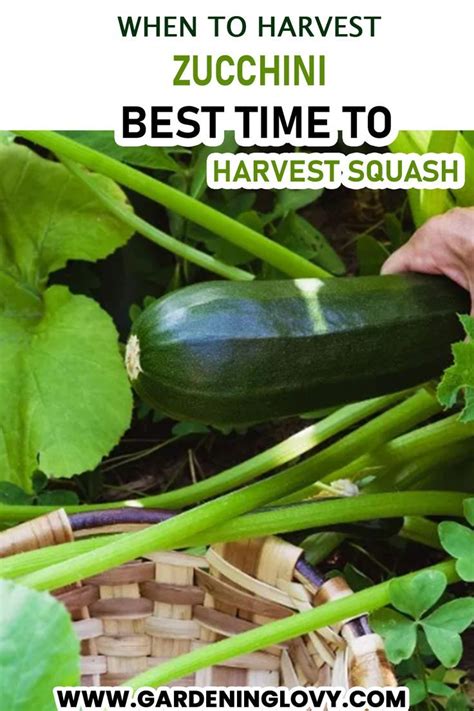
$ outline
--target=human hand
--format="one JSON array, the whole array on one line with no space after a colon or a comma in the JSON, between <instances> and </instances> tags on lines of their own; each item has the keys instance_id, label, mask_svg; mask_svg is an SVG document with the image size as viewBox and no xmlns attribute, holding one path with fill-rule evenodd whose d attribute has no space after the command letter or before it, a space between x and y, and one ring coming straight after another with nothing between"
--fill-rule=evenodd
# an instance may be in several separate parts
<instances>
[{"instance_id":1,"label":"human hand","mask_svg":"<svg viewBox=\"0 0 474 711\"><path fill-rule=\"evenodd\" d=\"M382 267L382 274L390 274L411 271L433 274L445 275L470 292L472 307L471 314L474 315L474 208L455 208L443 214L430 219L419 229L415 232L408 242L390 256Z\"/></svg>"}]
</instances>

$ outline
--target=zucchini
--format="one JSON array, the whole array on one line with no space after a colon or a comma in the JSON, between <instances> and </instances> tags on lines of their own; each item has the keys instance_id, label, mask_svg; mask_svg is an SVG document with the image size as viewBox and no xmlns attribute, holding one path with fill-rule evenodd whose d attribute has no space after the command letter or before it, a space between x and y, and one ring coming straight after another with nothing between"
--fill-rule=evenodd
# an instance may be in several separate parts
<instances>
[{"instance_id":1,"label":"zucchini","mask_svg":"<svg viewBox=\"0 0 474 711\"><path fill-rule=\"evenodd\" d=\"M153 303L137 319L127 346L126 360L128 373L135 389L144 400L171 417L220 425L251 423L360 400L408 388L438 376L450 362L450 343L463 338L463 331L456 313L469 310L468 293L443 277L414 274L400 275L351 278L240 282L217 281L197 284L169 294Z\"/></svg>"}]
</instances>

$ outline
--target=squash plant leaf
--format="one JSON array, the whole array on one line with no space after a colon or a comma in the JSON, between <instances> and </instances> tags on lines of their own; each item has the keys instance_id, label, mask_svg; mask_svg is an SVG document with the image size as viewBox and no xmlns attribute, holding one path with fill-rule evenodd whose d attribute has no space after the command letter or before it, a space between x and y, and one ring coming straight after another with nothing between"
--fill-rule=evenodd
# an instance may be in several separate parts
<instances>
[{"instance_id":1,"label":"squash plant leaf","mask_svg":"<svg viewBox=\"0 0 474 711\"><path fill-rule=\"evenodd\" d=\"M277 190L274 208L266 217L273 220L283 217L291 211L296 211L313 203L322 195L325 189L313 189L295 190L284 188L286 189Z\"/></svg>"},{"instance_id":2,"label":"squash plant leaf","mask_svg":"<svg viewBox=\"0 0 474 711\"><path fill-rule=\"evenodd\" d=\"M34 496L28 494L20 487L8 481L0 481L0 504L13 505L31 505L34 501Z\"/></svg>"},{"instance_id":3,"label":"squash plant leaf","mask_svg":"<svg viewBox=\"0 0 474 711\"><path fill-rule=\"evenodd\" d=\"M189 194L196 199L201 199L207 188L206 175L207 177L207 158L213 153L235 153L238 147L233 131L225 131L223 142L218 146L210 146L202 145L194 151L194 159L192 169L192 176L189 188Z\"/></svg>"},{"instance_id":4,"label":"squash plant leaf","mask_svg":"<svg viewBox=\"0 0 474 711\"><path fill-rule=\"evenodd\" d=\"M333 274L339 276L347 272L344 263L325 236L309 222L294 211L290 211L280 222L276 231L272 237L275 241Z\"/></svg>"},{"instance_id":5,"label":"squash plant leaf","mask_svg":"<svg viewBox=\"0 0 474 711\"><path fill-rule=\"evenodd\" d=\"M173 149L151 146L121 146L116 143L113 131L60 131L59 133L80 143L105 154L113 158L132 165L144 168L157 169L174 172L178 172L182 170L181 166L169 154Z\"/></svg>"},{"instance_id":6,"label":"squash plant leaf","mask_svg":"<svg viewBox=\"0 0 474 711\"><path fill-rule=\"evenodd\" d=\"M89 191L60 164L41 158L24 146L0 144L0 390L0 470L2 478L30 491L32 473L39 468L51 476L68 476L95 467L102 457L114 446L129 424L133 402L119 351L117 333L109 316L90 298L71 294L65 286L47 286L48 275L71 259L96 260L109 254L129 239L131 231L103 209ZM115 183L100 176L94 176L104 192L125 203L125 196Z\"/></svg>"},{"instance_id":7,"label":"squash plant leaf","mask_svg":"<svg viewBox=\"0 0 474 711\"><path fill-rule=\"evenodd\" d=\"M357 253L357 262L359 266L359 272L360 276L373 275L379 274L382 266L390 254L387 249L376 239L372 235L364 234L357 239L356 247Z\"/></svg>"},{"instance_id":8,"label":"squash plant leaf","mask_svg":"<svg viewBox=\"0 0 474 711\"><path fill-rule=\"evenodd\" d=\"M48 594L35 591L8 581L0 581L0 666L2 670L1 685L1 700L2 708L12 711L54 711L55 707L53 692L54 686L73 686L79 682L79 644L69 616L63 605Z\"/></svg>"},{"instance_id":9,"label":"squash plant leaf","mask_svg":"<svg viewBox=\"0 0 474 711\"><path fill-rule=\"evenodd\" d=\"M445 521L439 524L438 529L440 540L443 547L452 557L456 558L456 570L459 576L464 580L468 582L474 582L474 530L453 521Z\"/></svg>"},{"instance_id":10,"label":"squash plant leaf","mask_svg":"<svg viewBox=\"0 0 474 711\"><path fill-rule=\"evenodd\" d=\"M82 296L74 296L63 286L52 286L42 294L44 309L40 317L32 322L0 316L0 359L2 363L0 374L0 388L4 395L0 402L0 469L3 478L29 490L31 473L38 467L50 476L69 476L93 468L115 444L129 423L131 408L131 395L117 345L117 336L111 318L92 300Z\"/></svg>"},{"instance_id":11,"label":"squash plant leaf","mask_svg":"<svg viewBox=\"0 0 474 711\"><path fill-rule=\"evenodd\" d=\"M8 146L0 145L0 269L29 289L37 292L44 284L49 274L61 268L71 259L93 261L105 257L127 242L131 234L130 229L103 208L87 187L59 163L44 159L25 147L12 144ZM112 180L95 174L93 179L102 192L115 199L125 203L125 195Z\"/></svg>"},{"instance_id":12,"label":"squash plant leaf","mask_svg":"<svg viewBox=\"0 0 474 711\"><path fill-rule=\"evenodd\" d=\"M460 319L467 336L467 341L454 344L452 348L454 359L454 364L446 370L438 387L437 394L439 402L447 408L453 407L456 403L460 392L464 394L464 407L460 416L460 420L466 422L474 421L474 318L461 314Z\"/></svg>"}]
</instances>

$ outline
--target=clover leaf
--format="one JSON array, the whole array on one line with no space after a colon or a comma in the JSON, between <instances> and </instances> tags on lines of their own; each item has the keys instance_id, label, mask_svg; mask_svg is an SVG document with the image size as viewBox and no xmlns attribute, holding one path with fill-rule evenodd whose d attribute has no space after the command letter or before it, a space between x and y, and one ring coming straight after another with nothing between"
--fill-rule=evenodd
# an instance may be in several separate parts
<instances>
[{"instance_id":1,"label":"clover leaf","mask_svg":"<svg viewBox=\"0 0 474 711\"><path fill-rule=\"evenodd\" d=\"M474 598L460 598L444 604L422 620L422 626L429 644L435 655L445 667L454 667L462 657L462 641L459 634L469 627L474 619Z\"/></svg>"},{"instance_id":2,"label":"clover leaf","mask_svg":"<svg viewBox=\"0 0 474 711\"><path fill-rule=\"evenodd\" d=\"M395 664L412 656L416 646L417 640L417 630L416 623L405 616L395 611L388 608L384 608L371 615L371 624L373 629L384 638L386 651L388 658Z\"/></svg>"},{"instance_id":3,"label":"clover leaf","mask_svg":"<svg viewBox=\"0 0 474 711\"><path fill-rule=\"evenodd\" d=\"M457 343L452 346L452 351L454 358L454 364L447 368L438 387L437 394L439 402L447 408L453 407L456 403L460 392L464 395L464 407L460 416L460 421L469 422L474 420L474 318L469 316L461 315L460 320L468 337L466 341Z\"/></svg>"},{"instance_id":4,"label":"clover leaf","mask_svg":"<svg viewBox=\"0 0 474 711\"><path fill-rule=\"evenodd\" d=\"M461 598L444 604L426 616L426 612L436 604L446 589L446 577L440 571L423 571L408 579L395 580L391 582L389 588L390 604L398 610L384 608L371 615L371 623L375 631L384 637L388 657L395 664L411 657L416 649L418 631L422 630L433 653L445 667L454 667L460 660L462 653L462 641L460 635L474 620L474 600L470 598Z\"/></svg>"},{"instance_id":5,"label":"clover leaf","mask_svg":"<svg viewBox=\"0 0 474 711\"><path fill-rule=\"evenodd\" d=\"M466 695L461 692L453 694L448 700L446 707L446 711L468 711L472 708Z\"/></svg>"},{"instance_id":6,"label":"clover leaf","mask_svg":"<svg viewBox=\"0 0 474 711\"><path fill-rule=\"evenodd\" d=\"M447 583L446 577L438 571L425 571L408 580L393 580L390 585L390 596L391 602L396 609L411 616L413 619L418 620L436 603L446 589Z\"/></svg>"},{"instance_id":7,"label":"clover leaf","mask_svg":"<svg viewBox=\"0 0 474 711\"><path fill-rule=\"evenodd\" d=\"M410 697L410 708L422 702L427 697L428 693L440 697L450 697L455 694L454 689L439 681L429 679L426 681L419 679L407 679L401 684L409 689Z\"/></svg>"},{"instance_id":8,"label":"clover leaf","mask_svg":"<svg viewBox=\"0 0 474 711\"><path fill-rule=\"evenodd\" d=\"M0 145L0 309L0 465L1 478L31 491L31 476L38 467L49 476L69 476L95 467L103 456L114 446L129 424L131 414L132 398L119 350L117 332L111 319L96 302L84 296L74 295L64 286L48 286L48 276L71 259L93 261L106 256L126 242L131 235L130 229L108 213L84 185L60 164L40 157L28 148L11 143ZM103 192L125 204L126 197L114 182L102 176L92 176Z\"/></svg>"},{"instance_id":9,"label":"clover leaf","mask_svg":"<svg viewBox=\"0 0 474 711\"><path fill-rule=\"evenodd\" d=\"M53 692L54 686L73 686L79 682L79 644L69 616L64 606L47 593L40 593L9 581L0 581L0 666L2 670L1 681L1 707L10 711L54 711L55 707Z\"/></svg>"},{"instance_id":10,"label":"clover leaf","mask_svg":"<svg viewBox=\"0 0 474 711\"><path fill-rule=\"evenodd\" d=\"M456 570L459 576L465 581L470 582L474 582L474 530L453 521L445 521L439 524L438 529L440 540L443 547L452 557L456 558Z\"/></svg>"}]
</instances>

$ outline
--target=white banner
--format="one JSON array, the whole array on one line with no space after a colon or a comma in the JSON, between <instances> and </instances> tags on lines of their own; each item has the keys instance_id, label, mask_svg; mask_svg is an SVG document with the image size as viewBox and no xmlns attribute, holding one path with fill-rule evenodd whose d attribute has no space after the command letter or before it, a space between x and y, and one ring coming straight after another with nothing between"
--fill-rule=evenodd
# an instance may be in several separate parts
<instances>
[{"instance_id":1,"label":"white banner","mask_svg":"<svg viewBox=\"0 0 474 711\"><path fill-rule=\"evenodd\" d=\"M76 4L57 0L4 0L0 12L0 59L2 70L0 102L0 129L74 129L89 130L118 128L123 106L162 107L234 105L330 106L338 113L343 106L385 106L391 111L394 129L469 129L474 127L474 106L471 84L474 4L463 0L440 1L321 0L274 4L243 0L236 2L175 0L168 3L145 0L84 0ZM309 66L310 57L314 57L313 85L307 85L301 66ZM275 86L269 65L278 55L280 86ZM300 56L300 84L293 87L295 54ZM205 81L209 69L209 84L196 85L192 70L194 61L199 82ZM266 63L263 86L260 81L261 62ZM219 71L227 83L219 86L215 76ZM239 66L245 85L235 75ZM217 57L229 58L216 67ZM254 60L240 63L240 58L249 56ZM172 84L180 70L179 86ZM250 84L252 71L257 79Z\"/></svg>"}]
</instances>

